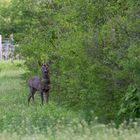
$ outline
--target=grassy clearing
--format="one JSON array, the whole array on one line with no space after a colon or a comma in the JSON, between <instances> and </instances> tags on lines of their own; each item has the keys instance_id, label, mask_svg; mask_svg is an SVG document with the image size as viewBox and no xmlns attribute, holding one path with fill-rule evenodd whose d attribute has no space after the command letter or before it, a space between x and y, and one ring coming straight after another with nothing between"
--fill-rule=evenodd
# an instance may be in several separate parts
<instances>
[{"instance_id":1,"label":"grassy clearing","mask_svg":"<svg viewBox=\"0 0 140 140\"><path fill-rule=\"evenodd\" d=\"M122 124L119 129L115 129L115 127L110 127L106 125L97 124L96 121L89 125L83 120L76 113L57 105L51 101L50 101L49 105L41 106L40 103L40 97L38 93L35 98L36 102L28 107L27 105L27 101L28 89L26 84L21 77L24 71L21 67L22 63L17 61L13 63L9 62L1 62L0 65L0 140L46 140L44 139L51 140L140 140L140 129L137 123L132 123L132 127L128 127L126 128L125 124Z\"/></svg>"}]
</instances>

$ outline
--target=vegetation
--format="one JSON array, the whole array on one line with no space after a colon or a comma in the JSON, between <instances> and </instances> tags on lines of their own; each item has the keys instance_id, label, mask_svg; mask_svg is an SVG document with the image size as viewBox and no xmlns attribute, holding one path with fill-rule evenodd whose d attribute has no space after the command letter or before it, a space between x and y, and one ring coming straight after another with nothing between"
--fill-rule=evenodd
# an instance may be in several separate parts
<instances>
[{"instance_id":1,"label":"vegetation","mask_svg":"<svg viewBox=\"0 0 140 140\"><path fill-rule=\"evenodd\" d=\"M106 125L97 123L97 117L89 124L82 118L82 115L58 105L51 100L48 106L41 106L40 98L39 94L36 94L35 103L28 107L27 102L27 93L28 91L23 79L22 78L24 72L25 72L21 66L24 63L16 61L13 65L11 62L1 62L0 65L1 72L0 75L1 84L0 85L1 92L0 93L0 139L3 140L34 140L32 139L41 140L80 140L84 140L86 139L91 140L95 139L96 140L109 140L107 139L116 140L139 140L140 136L140 129L138 121L136 122L131 122L128 127L125 122L120 125L118 129L116 129L114 123Z\"/></svg>"},{"instance_id":2,"label":"vegetation","mask_svg":"<svg viewBox=\"0 0 140 140\"><path fill-rule=\"evenodd\" d=\"M64 0L12 0L0 5L0 33L4 36L14 33L15 43L19 44L16 49L16 53L19 53L24 61L24 78L28 79L31 75L40 74L40 69L36 61L50 61L51 83L51 102L47 109L51 111L55 110L56 112L60 109L52 109L56 104L63 108L70 109L75 112L79 112L83 119L88 123L92 122L97 115L99 123L109 123L113 121L118 125L122 123L125 119L128 124L131 119L134 121L140 117L140 56L139 58L140 50L139 46L140 44L140 33L139 29L140 21L139 17L140 13L140 1L136 0ZM20 96L21 103L17 99L19 109L25 102L24 97L28 95ZM45 107L36 114L41 117L40 113L46 114ZM31 108L32 111L41 108L36 106ZM14 94L10 94L13 98L13 100L18 97ZM19 91L21 91L22 86L18 84ZM18 118L22 119L21 114ZM32 119L37 115L33 115ZM6 91L10 93L12 91ZM70 112L69 114L74 114Z\"/></svg>"}]
</instances>

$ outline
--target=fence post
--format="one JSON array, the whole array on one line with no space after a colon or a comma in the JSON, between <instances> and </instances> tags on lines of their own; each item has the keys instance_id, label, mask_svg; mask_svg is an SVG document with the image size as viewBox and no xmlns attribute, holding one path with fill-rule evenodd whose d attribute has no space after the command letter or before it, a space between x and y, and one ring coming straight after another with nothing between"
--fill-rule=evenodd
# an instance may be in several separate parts
<instances>
[{"instance_id":1,"label":"fence post","mask_svg":"<svg viewBox=\"0 0 140 140\"><path fill-rule=\"evenodd\" d=\"M2 60L2 36L0 34L0 60Z\"/></svg>"}]
</instances>

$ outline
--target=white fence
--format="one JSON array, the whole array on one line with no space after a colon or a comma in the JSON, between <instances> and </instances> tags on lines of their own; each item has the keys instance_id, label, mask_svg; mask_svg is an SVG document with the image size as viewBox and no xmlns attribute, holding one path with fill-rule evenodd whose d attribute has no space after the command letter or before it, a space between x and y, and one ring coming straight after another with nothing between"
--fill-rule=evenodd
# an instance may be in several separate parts
<instances>
[{"instance_id":1,"label":"white fence","mask_svg":"<svg viewBox=\"0 0 140 140\"><path fill-rule=\"evenodd\" d=\"M14 49L13 40L12 40L8 38L2 39L2 37L0 34L0 60L5 60L12 59L14 54Z\"/></svg>"}]
</instances>

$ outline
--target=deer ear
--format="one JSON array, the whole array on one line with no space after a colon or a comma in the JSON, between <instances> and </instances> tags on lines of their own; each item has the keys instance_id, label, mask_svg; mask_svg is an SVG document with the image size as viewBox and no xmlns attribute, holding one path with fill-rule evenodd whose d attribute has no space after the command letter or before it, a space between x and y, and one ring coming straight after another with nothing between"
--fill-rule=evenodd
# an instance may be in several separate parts
<instances>
[{"instance_id":1,"label":"deer ear","mask_svg":"<svg viewBox=\"0 0 140 140\"><path fill-rule=\"evenodd\" d=\"M44 63L44 67L45 66L49 67L49 64L48 63Z\"/></svg>"},{"instance_id":2,"label":"deer ear","mask_svg":"<svg viewBox=\"0 0 140 140\"><path fill-rule=\"evenodd\" d=\"M50 59L47 63L48 66L53 63L52 62Z\"/></svg>"},{"instance_id":3,"label":"deer ear","mask_svg":"<svg viewBox=\"0 0 140 140\"><path fill-rule=\"evenodd\" d=\"M42 66L42 63L38 60L37 62L39 66Z\"/></svg>"}]
</instances>

